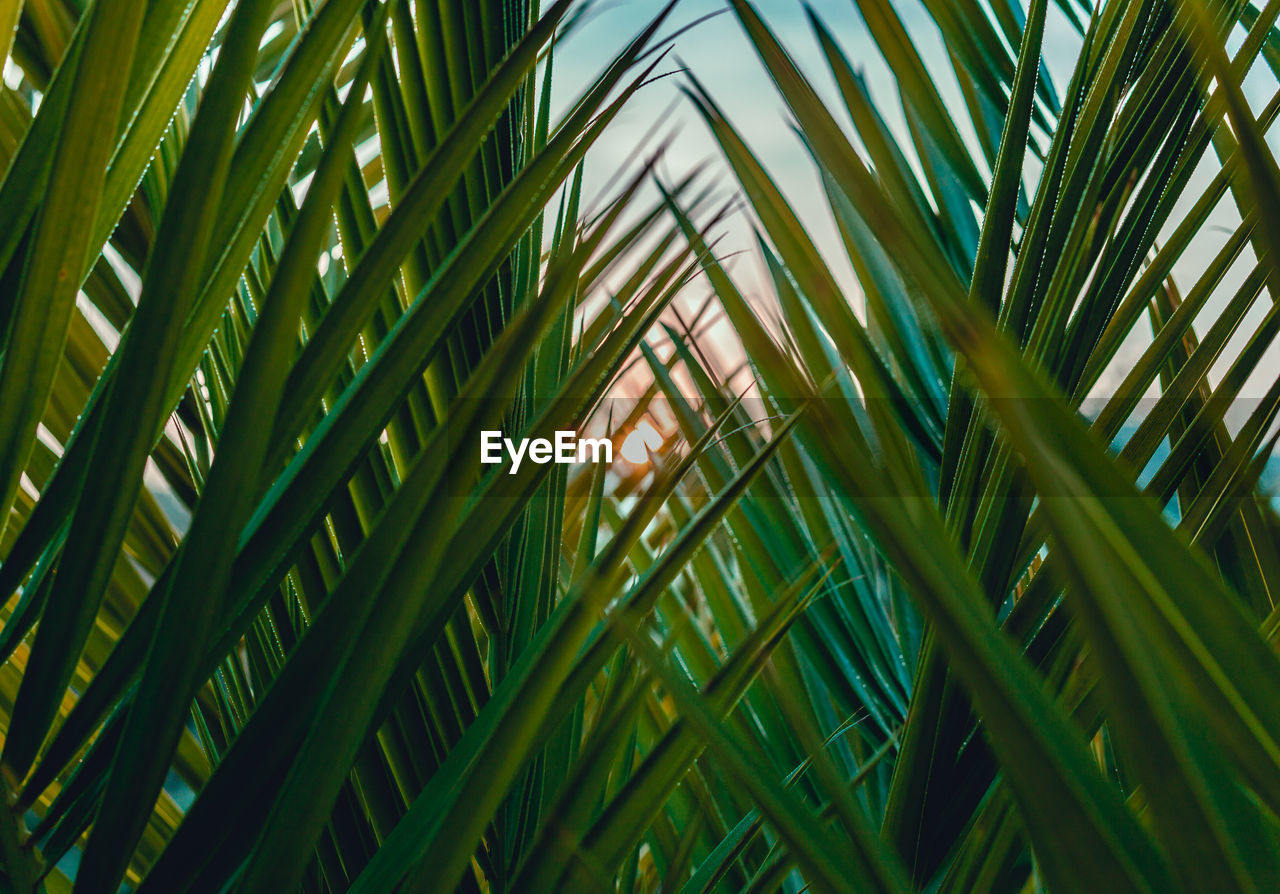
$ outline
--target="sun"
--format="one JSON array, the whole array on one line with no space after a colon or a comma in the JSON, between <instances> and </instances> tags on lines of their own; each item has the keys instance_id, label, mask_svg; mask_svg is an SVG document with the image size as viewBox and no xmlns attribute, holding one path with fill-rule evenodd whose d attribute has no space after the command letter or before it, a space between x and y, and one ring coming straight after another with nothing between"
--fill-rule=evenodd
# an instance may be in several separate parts
<instances>
[{"instance_id":1,"label":"sun","mask_svg":"<svg viewBox=\"0 0 1280 894\"><path fill-rule=\"evenodd\" d=\"M620 449L621 457L633 465L645 465L648 461L649 452L658 450L663 445L663 439L661 435L648 420L641 420L636 427L626 436Z\"/></svg>"}]
</instances>

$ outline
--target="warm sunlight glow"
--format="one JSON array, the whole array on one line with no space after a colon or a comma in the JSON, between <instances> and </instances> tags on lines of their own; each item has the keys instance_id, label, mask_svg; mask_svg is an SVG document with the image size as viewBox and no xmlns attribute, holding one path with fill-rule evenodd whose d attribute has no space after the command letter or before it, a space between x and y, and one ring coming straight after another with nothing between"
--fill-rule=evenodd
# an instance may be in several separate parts
<instances>
[{"instance_id":1,"label":"warm sunlight glow","mask_svg":"<svg viewBox=\"0 0 1280 894\"><path fill-rule=\"evenodd\" d=\"M634 465L642 465L648 462L648 451L655 451L662 446L663 440L660 434L648 420L641 420L637 426L624 440L620 450L621 456L628 462Z\"/></svg>"}]
</instances>

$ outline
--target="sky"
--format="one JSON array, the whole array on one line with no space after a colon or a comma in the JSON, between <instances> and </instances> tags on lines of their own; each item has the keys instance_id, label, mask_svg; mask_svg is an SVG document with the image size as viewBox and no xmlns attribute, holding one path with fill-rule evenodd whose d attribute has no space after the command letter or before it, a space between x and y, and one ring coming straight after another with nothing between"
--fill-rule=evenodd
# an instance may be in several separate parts
<instances>
[{"instance_id":1,"label":"sky","mask_svg":"<svg viewBox=\"0 0 1280 894\"><path fill-rule=\"evenodd\" d=\"M733 15L721 13L679 37L664 69L672 72L684 65L706 86L796 208L857 310L862 300L837 237L811 161L790 130L786 109ZM660 120L662 133L676 132L659 171L670 181L705 160L729 196L735 185L703 123L679 91L684 76L678 73L645 86L589 155L584 180L588 196L610 181ZM552 89L557 107L564 109L626 39L639 31L662 6L655 0L600 0L584 23L558 48ZM892 75L874 45L853 0L810 0L810 5L832 31L855 67L861 69L881 112L903 144L908 144ZM757 0L756 7L842 122L847 120L799 0ZM957 120L967 121L935 24L917 0L894 0L894 5L941 90L943 102L958 109ZM734 255L727 266L747 295L763 296L766 278L752 249L751 223L740 213L720 226L719 254ZM1222 207L1175 271L1174 278L1185 294L1239 219L1232 208ZM1066 87L1081 41L1052 3L1045 33L1044 60L1059 92ZM682 0L663 34L725 8L724 0ZM1131 338L1099 386L1103 393L1117 385L1150 336L1141 333ZM1201 332L1254 263L1250 255L1234 267L1196 325ZM1257 111L1277 86L1260 64L1246 81L1245 92ZM1276 345L1243 394L1260 396L1280 370L1280 349ZM1163 234L1167 236L1213 174L1214 163L1203 164ZM1215 370L1219 375L1263 316L1263 307L1256 306ZM976 149L971 131L965 125L961 134Z\"/></svg>"}]
</instances>

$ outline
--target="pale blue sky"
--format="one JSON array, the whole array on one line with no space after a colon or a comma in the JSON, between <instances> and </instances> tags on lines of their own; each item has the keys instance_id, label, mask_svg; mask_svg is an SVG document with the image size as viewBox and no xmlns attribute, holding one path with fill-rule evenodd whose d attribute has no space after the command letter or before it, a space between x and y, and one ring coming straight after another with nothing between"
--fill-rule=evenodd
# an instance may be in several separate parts
<instances>
[{"instance_id":1,"label":"pale blue sky","mask_svg":"<svg viewBox=\"0 0 1280 894\"><path fill-rule=\"evenodd\" d=\"M704 23L677 39L674 55L690 67L724 109L806 221L808 228L848 290L855 307L862 304L834 230L812 166L788 127L785 109L736 20L727 13ZM679 100L679 75L644 88L589 157L586 180L588 193L608 180L660 118L665 132L679 127L679 135L667 154L663 169L670 180L704 159L719 163L718 151L693 110ZM556 59L555 96L561 108L569 102L588 79L598 73L622 39L637 32L662 5L654 0L600 1L580 30L562 45ZM811 5L832 30L855 66L861 69L888 124L906 141L893 78L874 46L852 0L811 0ZM760 0L755 4L824 97L837 109L837 96L799 0ZM917 0L893 1L942 90L944 102L963 109L933 21ZM1068 81L1079 45L1078 37L1051 3L1045 38L1045 61L1059 91ZM1220 243L1210 232L1174 272L1180 287L1187 290ZM683 0L662 34L724 7L723 0ZM741 216L722 226L721 254L751 248L749 227ZM754 256L744 253L731 264L735 279L750 292L762 276ZM1246 91L1257 110L1275 88L1274 80L1256 72L1246 83ZM1219 299L1207 309L1211 315L1223 304L1248 270L1243 260L1223 284ZM1134 339L1107 380L1118 384L1125 363L1142 351L1141 339ZM1262 394L1280 364L1269 362L1245 393ZM1263 311L1259 306L1245 322L1234 349L1256 325ZM1210 173L1208 164L1203 175L1195 177L1185 207L1189 207ZM1214 222L1219 227L1235 227L1234 211L1224 209ZM719 176L727 195L734 182L726 172ZM836 118L846 120L841 108Z\"/></svg>"}]
</instances>

